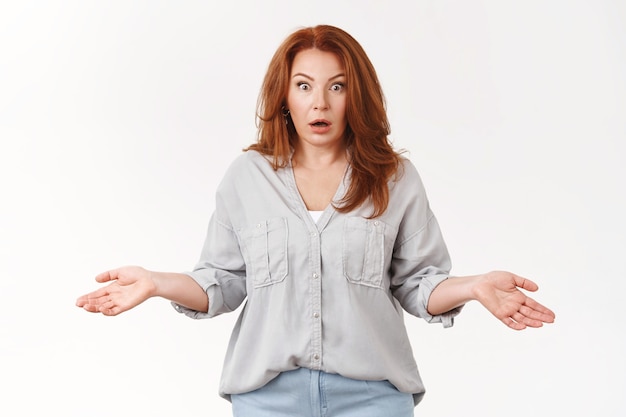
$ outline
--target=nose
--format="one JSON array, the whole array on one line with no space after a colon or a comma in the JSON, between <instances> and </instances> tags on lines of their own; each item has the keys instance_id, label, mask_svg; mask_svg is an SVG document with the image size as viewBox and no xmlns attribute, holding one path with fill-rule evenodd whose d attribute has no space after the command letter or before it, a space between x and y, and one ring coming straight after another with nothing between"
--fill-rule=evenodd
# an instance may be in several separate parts
<instances>
[{"instance_id":1,"label":"nose","mask_svg":"<svg viewBox=\"0 0 626 417\"><path fill-rule=\"evenodd\" d=\"M313 106L314 110L327 110L329 106L328 105L328 101L326 95L326 91L323 89L319 89L317 93L314 98L314 104Z\"/></svg>"}]
</instances>

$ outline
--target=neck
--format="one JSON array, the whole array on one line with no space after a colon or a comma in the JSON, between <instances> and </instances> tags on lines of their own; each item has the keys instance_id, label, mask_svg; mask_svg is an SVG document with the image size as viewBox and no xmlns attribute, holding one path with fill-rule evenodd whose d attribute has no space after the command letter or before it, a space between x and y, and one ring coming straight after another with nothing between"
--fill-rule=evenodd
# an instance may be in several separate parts
<instances>
[{"instance_id":1,"label":"neck","mask_svg":"<svg viewBox=\"0 0 626 417\"><path fill-rule=\"evenodd\" d=\"M345 166L347 163L346 149L343 145L330 148L302 145L295 147L292 159L292 163L294 167L298 167L315 170L327 169L332 166L341 165Z\"/></svg>"}]
</instances>

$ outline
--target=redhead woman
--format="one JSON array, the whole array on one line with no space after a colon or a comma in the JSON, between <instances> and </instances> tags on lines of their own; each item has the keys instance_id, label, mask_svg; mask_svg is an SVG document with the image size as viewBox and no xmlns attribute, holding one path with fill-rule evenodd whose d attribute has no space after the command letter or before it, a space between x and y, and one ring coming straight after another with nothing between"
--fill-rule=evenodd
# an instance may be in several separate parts
<instances>
[{"instance_id":1,"label":"redhead woman","mask_svg":"<svg viewBox=\"0 0 626 417\"><path fill-rule=\"evenodd\" d=\"M535 282L510 272L496 271L464 277L450 277L450 257L416 167L390 144L384 98L375 70L363 49L351 35L336 27L322 25L298 30L285 39L270 62L261 90L258 105L258 138L230 166L217 189L215 210L209 222L205 243L196 267L185 273L154 272L137 266L120 267L98 275L95 281L108 284L77 299L77 305L87 311L112 316L133 308L153 296L169 299L176 310L196 320L234 311L246 300L231 336L221 376L220 395L231 402L234 416L409 417L425 393L403 321L403 311L449 328L465 303L477 301L510 329L520 330L553 322L554 313L521 291L537 291Z\"/></svg>"}]
</instances>

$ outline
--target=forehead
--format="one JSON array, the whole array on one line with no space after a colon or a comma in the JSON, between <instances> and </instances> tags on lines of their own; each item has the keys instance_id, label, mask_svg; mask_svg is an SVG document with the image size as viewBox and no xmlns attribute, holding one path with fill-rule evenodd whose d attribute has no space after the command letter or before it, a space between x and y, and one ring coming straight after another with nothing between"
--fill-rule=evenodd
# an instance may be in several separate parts
<instances>
[{"instance_id":1,"label":"forehead","mask_svg":"<svg viewBox=\"0 0 626 417\"><path fill-rule=\"evenodd\" d=\"M291 74L292 76L299 73L311 76L317 75L322 76L328 75L332 77L344 72L344 68L339 56L332 52L322 51L318 49L308 49L299 52L295 55L291 70Z\"/></svg>"}]
</instances>

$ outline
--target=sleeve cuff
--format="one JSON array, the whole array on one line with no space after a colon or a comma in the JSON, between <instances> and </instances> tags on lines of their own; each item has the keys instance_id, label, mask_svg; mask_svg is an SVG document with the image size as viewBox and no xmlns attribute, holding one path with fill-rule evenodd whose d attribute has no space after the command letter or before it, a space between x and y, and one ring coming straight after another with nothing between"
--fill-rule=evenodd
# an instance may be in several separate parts
<instances>
[{"instance_id":1,"label":"sleeve cuff","mask_svg":"<svg viewBox=\"0 0 626 417\"><path fill-rule=\"evenodd\" d=\"M432 315L427 312L428 301L432 292L436 287L438 285L445 280L448 279L448 275L434 275L427 278L424 278L420 284L420 290L418 293L418 304L421 311L421 317L429 323L441 323L445 329L454 326L454 318L459 315L464 305L462 305L440 315Z\"/></svg>"},{"instance_id":2,"label":"sleeve cuff","mask_svg":"<svg viewBox=\"0 0 626 417\"><path fill-rule=\"evenodd\" d=\"M186 274L196 281L205 291L208 297L208 304L209 308L208 312L203 312L191 309L174 302L170 302L176 311L189 317L195 319L202 319L211 318L221 313L221 309L224 304L222 293L219 288L218 283L201 275L190 272L186 272Z\"/></svg>"}]
</instances>

